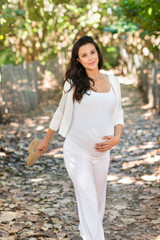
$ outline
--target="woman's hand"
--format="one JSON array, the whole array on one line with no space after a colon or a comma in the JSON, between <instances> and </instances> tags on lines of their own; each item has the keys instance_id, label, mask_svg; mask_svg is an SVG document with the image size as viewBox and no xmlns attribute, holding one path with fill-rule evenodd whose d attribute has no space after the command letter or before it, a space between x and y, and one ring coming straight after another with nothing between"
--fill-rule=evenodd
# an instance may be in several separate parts
<instances>
[{"instance_id":1,"label":"woman's hand","mask_svg":"<svg viewBox=\"0 0 160 240\"><path fill-rule=\"evenodd\" d=\"M105 136L103 137L102 138L102 139L106 139L106 141L99 143L95 144L95 147L94 147L97 151L102 152L108 151L109 150L119 143L120 141L120 137L116 136Z\"/></svg>"},{"instance_id":2,"label":"woman's hand","mask_svg":"<svg viewBox=\"0 0 160 240\"><path fill-rule=\"evenodd\" d=\"M43 155L45 153L48 147L48 141L44 139L40 141L37 148L39 152L40 151Z\"/></svg>"}]
</instances>

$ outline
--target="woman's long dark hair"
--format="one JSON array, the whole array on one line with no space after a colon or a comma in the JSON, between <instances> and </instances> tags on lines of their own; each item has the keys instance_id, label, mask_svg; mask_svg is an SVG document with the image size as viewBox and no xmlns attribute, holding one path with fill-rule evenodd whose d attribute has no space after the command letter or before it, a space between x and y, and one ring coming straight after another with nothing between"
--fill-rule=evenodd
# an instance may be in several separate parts
<instances>
[{"instance_id":1,"label":"woman's long dark hair","mask_svg":"<svg viewBox=\"0 0 160 240\"><path fill-rule=\"evenodd\" d=\"M88 76L85 69L82 65L82 64L76 59L80 57L78 56L79 48L84 45L90 43L94 45L97 51L99 59L98 68L99 69L101 69L103 65L103 60L102 55L98 46L94 41L92 37L88 36L83 36L75 43L72 49L71 59L67 70L65 76L64 84L66 80L67 81L71 83L71 88L75 86L75 90L73 95L73 99L78 101L79 102L80 102L84 93L87 93L87 89L88 91L90 88L90 81L92 81L94 86L95 83L93 79L88 77Z\"/></svg>"}]
</instances>

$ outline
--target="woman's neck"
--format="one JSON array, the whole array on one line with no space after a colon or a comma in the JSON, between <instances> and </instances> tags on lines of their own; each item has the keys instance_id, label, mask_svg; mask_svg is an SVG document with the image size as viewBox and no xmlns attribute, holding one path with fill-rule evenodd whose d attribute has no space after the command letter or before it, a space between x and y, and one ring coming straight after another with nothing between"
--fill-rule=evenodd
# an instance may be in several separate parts
<instances>
[{"instance_id":1,"label":"woman's neck","mask_svg":"<svg viewBox=\"0 0 160 240\"><path fill-rule=\"evenodd\" d=\"M102 74L98 71L100 70L95 69L97 70L86 70L86 72L88 76L89 77L93 79L94 81L98 81L100 79L101 75Z\"/></svg>"}]
</instances>

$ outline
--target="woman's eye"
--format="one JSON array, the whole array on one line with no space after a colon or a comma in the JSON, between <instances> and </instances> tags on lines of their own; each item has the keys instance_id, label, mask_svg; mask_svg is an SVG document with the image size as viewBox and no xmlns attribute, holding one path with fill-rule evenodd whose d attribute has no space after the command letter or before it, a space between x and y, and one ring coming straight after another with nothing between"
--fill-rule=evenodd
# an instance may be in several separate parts
<instances>
[{"instance_id":1,"label":"woman's eye","mask_svg":"<svg viewBox=\"0 0 160 240\"><path fill-rule=\"evenodd\" d=\"M85 57L87 55L82 55L82 57Z\"/></svg>"},{"instance_id":2,"label":"woman's eye","mask_svg":"<svg viewBox=\"0 0 160 240\"><path fill-rule=\"evenodd\" d=\"M94 52L96 51L92 51L92 54L96 53Z\"/></svg>"}]
</instances>

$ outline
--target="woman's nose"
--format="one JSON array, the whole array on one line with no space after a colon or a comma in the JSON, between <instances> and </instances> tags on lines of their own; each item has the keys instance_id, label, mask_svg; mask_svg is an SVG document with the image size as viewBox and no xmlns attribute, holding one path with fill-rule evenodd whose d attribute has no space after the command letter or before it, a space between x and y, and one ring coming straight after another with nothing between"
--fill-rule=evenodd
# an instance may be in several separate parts
<instances>
[{"instance_id":1,"label":"woman's nose","mask_svg":"<svg viewBox=\"0 0 160 240\"><path fill-rule=\"evenodd\" d=\"M89 60L91 60L93 58L92 55L89 55Z\"/></svg>"}]
</instances>

